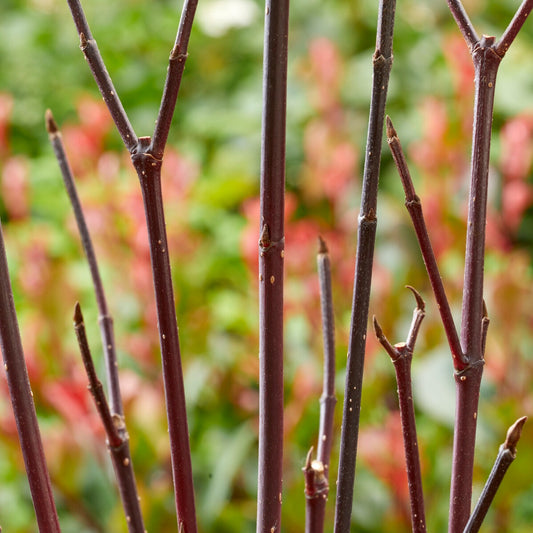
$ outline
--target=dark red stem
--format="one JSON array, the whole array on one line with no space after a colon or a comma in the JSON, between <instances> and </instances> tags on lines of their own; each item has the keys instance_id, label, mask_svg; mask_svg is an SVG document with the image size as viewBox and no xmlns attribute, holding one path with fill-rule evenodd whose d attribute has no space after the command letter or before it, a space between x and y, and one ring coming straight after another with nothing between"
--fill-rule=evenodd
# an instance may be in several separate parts
<instances>
[{"instance_id":1,"label":"dark red stem","mask_svg":"<svg viewBox=\"0 0 533 533\"><path fill-rule=\"evenodd\" d=\"M42 442L25 361L9 275L7 260L2 230L0 226L0 343L2 351L5 370L21 447L36 516L37 525L41 533L60 533L60 528L48 470L45 459Z\"/></svg>"},{"instance_id":2,"label":"dark red stem","mask_svg":"<svg viewBox=\"0 0 533 533\"><path fill-rule=\"evenodd\" d=\"M467 366L462 350L459 338L450 307L426 225L420 200L416 193L410 174L404 153L398 136L389 117L387 117L387 136L390 149L402 182L405 194L405 204L412 220L423 258L440 314L451 352L455 369L461 371Z\"/></svg>"},{"instance_id":3,"label":"dark red stem","mask_svg":"<svg viewBox=\"0 0 533 533\"><path fill-rule=\"evenodd\" d=\"M261 214L259 248L259 315L260 319L259 360L260 365L259 388L259 436L257 533L276 533L280 532L282 491L283 427L283 299L285 155L287 68L289 5L288 0L267 0L265 14L264 58L263 63L263 105L261 171Z\"/></svg>"},{"instance_id":4,"label":"dark red stem","mask_svg":"<svg viewBox=\"0 0 533 533\"><path fill-rule=\"evenodd\" d=\"M80 48L84 54L102 96L116 125L118 131L126 147L130 152L137 144L137 137L132 127L108 72L106 68L96 43L93 37L86 18L79 0L67 0L80 38Z\"/></svg>"},{"instance_id":5,"label":"dark red stem","mask_svg":"<svg viewBox=\"0 0 533 533\"><path fill-rule=\"evenodd\" d=\"M94 400L95 405L104 426L107 438L109 450L125 514L127 526L130 533L145 533L145 528L139 502L137 487L133 469L129 444L129 438L123 416L116 414L112 414L105 396L102 384L98 379L87 339L83 317L80 306L76 304L74 316L74 327L89 383L89 390Z\"/></svg>"},{"instance_id":6,"label":"dark red stem","mask_svg":"<svg viewBox=\"0 0 533 533\"><path fill-rule=\"evenodd\" d=\"M108 387L108 393L111 410L115 414L123 415L123 408L119 382L116 352L114 337L113 320L109 313L107 302L94 249L75 184L73 175L69 164L60 132L50 110L46 114L46 125L50 140L63 177L64 184L72 206L81 240L83 249L86 255L93 282L99 314L99 321L103 347L105 356L106 371Z\"/></svg>"},{"instance_id":7,"label":"dark red stem","mask_svg":"<svg viewBox=\"0 0 533 533\"><path fill-rule=\"evenodd\" d=\"M196 0L186 0L183 8L179 26L174 46L169 57L169 65L165 82L161 104L153 136L152 147L152 152L156 158L162 159L170 128L175 108L177 97L179 91L187 57L187 52L190 35L198 1Z\"/></svg>"},{"instance_id":8,"label":"dark red stem","mask_svg":"<svg viewBox=\"0 0 533 533\"><path fill-rule=\"evenodd\" d=\"M335 390L335 334L331 282L331 268L329 255L325 241L319 236L319 252L317 256L317 262L320 292L324 353L323 391L320 400L320 417L317 456L316 460L312 461L312 448L309 453L304 467L306 504L306 516L305 529L306 533L322 533L324 529L325 512L327 499L329 492L329 466L333 437L334 408L336 403Z\"/></svg>"},{"instance_id":9,"label":"dark red stem","mask_svg":"<svg viewBox=\"0 0 533 533\"><path fill-rule=\"evenodd\" d=\"M178 522L183 525L184 533L195 533L197 529L196 520L189 438L179 338L165 222L161 184L161 160L157 160L148 152L150 145L150 137L140 137L137 151L131 157L140 181L143 197L150 248L162 359L162 368L170 438L172 467Z\"/></svg>"},{"instance_id":10,"label":"dark red stem","mask_svg":"<svg viewBox=\"0 0 533 533\"><path fill-rule=\"evenodd\" d=\"M374 318L374 329L378 339L390 356L395 368L404 446L411 510L412 533L423 533L427 531L426 526L424 497L417 434L411 375L411 366L414 347L421 323L425 315L425 308L423 300L413 288L409 287L412 291L417 301L417 306L414 311L410 330L406 342L396 344L392 346L385 336L375 317Z\"/></svg>"},{"instance_id":11,"label":"dark red stem","mask_svg":"<svg viewBox=\"0 0 533 533\"><path fill-rule=\"evenodd\" d=\"M478 40L459 0L455 2L448 0L452 12L471 50L475 73L475 98L471 174L465 260L464 284L461 329L461 345L467 366L455 375L457 396L450 500L449 533L462 533L470 514L479 393L484 361L484 337L486 330L484 323L483 288L488 179L495 84L498 68L502 58L531 10L532 0L526 0L518 10L519 16L513 18L499 43L495 43L495 38L486 36Z\"/></svg>"},{"instance_id":12,"label":"dark red stem","mask_svg":"<svg viewBox=\"0 0 533 533\"><path fill-rule=\"evenodd\" d=\"M392 66L392 47L396 0L380 0L376 46L373 58L373 78L362 192L359 220L349 345L348 350L339 462L334 533L349 533L350 529L361 403L361 397L371 281L377 220L376 215L378 184L381 154L386 100L390 71Z\"/></svg>"},{"instance_id":13,"label":"dark red stem","mask_svg":"<svg viewBox=\"0 0 533 533\"><path fill-rule=\"evenodd\" d=\"M497 492L509 467L516 457L516 446L520 437L523 426L528 418L524 416L517 420L508 430L506 441L501 445L496 459L490 474L472 514L465 528L463 533L477 533L480 529L484 519Z\"/></svg>"}]
</instances>

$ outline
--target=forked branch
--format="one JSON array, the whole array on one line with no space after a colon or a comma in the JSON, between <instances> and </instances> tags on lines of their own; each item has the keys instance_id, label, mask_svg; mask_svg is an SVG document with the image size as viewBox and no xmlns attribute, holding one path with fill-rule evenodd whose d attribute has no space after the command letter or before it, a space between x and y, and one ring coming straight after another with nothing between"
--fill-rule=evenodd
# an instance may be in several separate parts
<instances>
[{"instance_id":1,"label":"forked branch","mask_svg":"<svg viewBox=\"0 0 533 533\"><path fill-rule=\"evenodd\" d=\"M192 471L179 338L162 197L161 172L162 159L180 85L192 23L196 7L196 0L187 1L184 6L175 44L170 55L169 67L160 109L154 132L154 145L150 137L137 137L131 126L93 38L79 0L68 0L80 38L81 46L102 95L108 107L126 147L131 154L132 162L140 180L147 223L157 312L162 360L162 366L171 452L172 468L179 528L183 528L184 533L196 533L197 529Z\"/></svg>"},{"instance_id":2,"label":"forked branch","mask_svg":"<svg viewBox=\"0 0 533 533\"><path fill-rule=\"evenodd\" d=\"M424 499L416 425L412 387L411 370L411 365L416 339L423 319L425 315L425 304L419 293L413 288L408 286L415 297L417 305L414 311L411 326L405 342L392 345L385 336L376 318L372 319L376 336L391 358L395 368L404 446L410 500L412 529L413 533L426 533L426 525Z\"/></svg>"},{"instance_id":3,"label":"forked branch","mask_svg":"<svg viewBox=\"0 0 533 533\"><path fill-rule=\"evenodd\" d=\"M455 380L457 393L451 490L450 499L449 533L462 533L470 514L479 392L481 383L487 322L484 318L483 294L486 215L491 135L495 87L498 68L503 57L525 21L533 6L533 0L525 0L508 26L499 42L488 36L477 37L462 5L460 0L448 0L451 11L470 49L475 72L475 100L470 185L465 260L464 285L460 339L466 367L456 372Z\"/></svg>"}]
</instances>

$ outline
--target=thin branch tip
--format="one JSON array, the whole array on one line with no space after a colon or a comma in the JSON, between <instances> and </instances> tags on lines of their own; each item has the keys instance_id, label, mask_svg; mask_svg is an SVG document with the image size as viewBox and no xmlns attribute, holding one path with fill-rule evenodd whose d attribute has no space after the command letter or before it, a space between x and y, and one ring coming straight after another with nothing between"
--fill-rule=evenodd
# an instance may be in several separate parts
<instances>
[{"instance_id":1,"label":"thin branch tip","mask_svg":"<svg viewBox=\"0 0 533 533\"><path fill-rule=\"evenodd\" d=\"M314 452L314 448L315 447L311 446L307 454L305 464L304 470L307 470L311 468L311 465L313 461L312 458L313 450Z\"/></svg>"},{"instance_id":2,"label":"thin branch tip","mask_svg":"<svg viewBox=\"0 0 533 533\"><path fill-rule=\"evenodd\" d=\"M321 235L319 235L318 238L318 253L321 254L327 254L329 251L325 241Z\"/></svg>"},{"instance_id":3,"label":"thin branch tip","mask_svg":"<svg viewBox=\"0 0 533 533\"><path fill-rule=\"evenodd\" d=\"M406 285L406 288L410 290L413 294L416 300L417 306L418 309L423 312L425 311L425 302L418 291L413 287L409 285Z\"/></svg>"},{"instance_id":4,"label":"thin branch tip","mask_svg":"<svg viewBox=\"0 0 533 533\"><path fill-rule=\"evenodd\" d=\"M81 309L80 303L76 302L74 310L74 314L73 319L75 326L80 325L84 323L83 315Z\"/></svg>"},{"instance_id":5,"label":"thin branch tip","mask_svg":"<svg viewBox=\"0 0 533 533\"><path fill-rule=\"evenodd\" d=\"M521 436L522 430L524 425L527 420L528 416L524 416L520 418L509 428L504 445L505 448L510 450L512 453L516 453L516 446Z\"/></svg>"},{"instance_id":6,"label":"thin branch tip","mask_svg":"<svg viewBox=\"0 0 533 533\"><path fill-rule=\"evenodd\" d=\"M52 111L48 108L45 113L45 122L47 131L50 136L52 136L56 135L59 131L59 129L53 115Z\"/></svg>"},{"instance_id":7,"label":"thin branch tip","mask_svg":"<svg viewBox=\"0 0 533 533\"><path fill-rule=\"evenodd\" d=\"M378 339L380 339L384 336L383 331L375 315L373 315L373 326L375 334Z\"/></svg>"},{"instance_id":8,"label":"thin branch tip","mask_svg":"<svg viewBox=\"0 0 533 533\"><path fill-rule=\"evenodd\" d=\"M397 133L389 116L387 114L386 119L386 126L387 138L390 143L394 138L398 138L398 137Z\"/></svg>"}]
</instances>

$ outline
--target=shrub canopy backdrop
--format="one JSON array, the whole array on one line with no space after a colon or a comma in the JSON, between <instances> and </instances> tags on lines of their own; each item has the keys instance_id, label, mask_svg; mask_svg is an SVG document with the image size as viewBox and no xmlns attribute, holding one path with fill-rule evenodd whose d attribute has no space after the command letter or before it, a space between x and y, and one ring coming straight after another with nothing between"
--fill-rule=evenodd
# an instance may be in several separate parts
<instances>
[{"instance_id":1,"label":"shrub canopy backdrop","mask_svg":"<svg viewBox=\"0 0 533 533\"><path fill-rule=\"evenodd\" d=\"M6 0L0 6L0 210L26 359L63 531L126 531L99 419L92 404L72 327L73 302L81 302L99 373L104 374L93 289L68 199L44 128L44 111L51 107L62 131L99 259L114 320L126 419L147 531L171 531L176 529L155 309L142 200L135 173L78 48L78 38L65 2ZM205 0L199 6L163 170L163 185L183 360L199 530L205 532L254 531L256 518L258 374L258 255L263 5L253 0ZM282 529L287 533L303 531L304 479L301 471L310 446L316 442L322 378L322 345L316 259L318 234L326 239L331 254L337 343L336 426L340 427L350 312L354 257L378 2L321 2L291 3L287 124L287 193L285 209L285 409ZM491 321L478 419L474 501L481 490L508 425L533 409L533 270L533 193L531 172L533 157L533 29L529 20L501 65L496 92L488 205L485 298ZM404 2L398 6L387 111L400 133L454 314L460 315L474 85L470 54L444 2ZM412 296L403 286L415 286L428 304L413 363L414 391L429 531L446 530L455 396L449 350L404 201L403 191L389 152L384 149L381 169L379 217L370 308L391 340L403 338L411 320ZM409 503L393 366L369 328L353 516L358 532L410 531ZM93 0L85 6L95 37L136 131L152 131L181 5L163 0L158 2ZM0 381L0 523L6 531L35 531L35 520L4 377ZM485 531L526 533L533 522L533 434L527 425L519 445L519 463L511 468L491 508ZM496 1L464 3L479 33L500 35L518 5ZM339 436L333 446L327 521L332 522Z\"/></svg>"}]
</instances>

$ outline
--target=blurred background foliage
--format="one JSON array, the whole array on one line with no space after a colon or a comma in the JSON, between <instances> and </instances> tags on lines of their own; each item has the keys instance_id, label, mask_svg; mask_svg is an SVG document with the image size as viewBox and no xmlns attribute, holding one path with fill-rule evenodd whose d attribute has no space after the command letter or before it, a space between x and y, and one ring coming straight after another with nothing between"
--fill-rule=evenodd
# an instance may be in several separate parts
<instances>
[{"instance_id":1,"label":"blurred background foliage","mask_svg":"<svg viewBox=\"0 0 533 533\"><path fill-rule=\"evenodd\" d=\"M141 197L137 181L82 56L66 3L53 0L3 0L0 5L0 208L26 357L64 532L126 531L100 424L90 400L71 325L74 302L80 300L102 375L96 308L89 275L61 178L44 130L44 109L51 108L61 126L98 255L115 323L123 393L134 461L148 531L176 530L155 312ZM202 532L254 532L256 483L257 397L257 261L263 6L258 0L201 0L190 46L190 51L163 171L170 245L184 363L199 524ZM315 257L318 233L327 239L333 263L338 363L338 429L340 424L354 262L355 240L378 2L371 0L292 3L291 14L287 155L286 296L286 400L283 532L303 532L304 499L301 466L317 435L321 372L321 335ZM533 238L532 180L533 134L533 21L528 21L502 64L496 93L489 215L487 226L486 299L491 321L480 410L474 496L478 496L508 426L519 416L533 412L532 268ZM388 109L409 157L449 296L459 323L473 96L473 73L467 49L443 1L399 1ZM371 309L393 343L405 338L414 302L404 285L413 285L425 295L428 307L413 366L429 531L446 530L455 391L450 358L391 157L385 148L382 167L378 235ZM174 39L182 3L171 1L91 1L85 6L92 30L137 134L152 133L169 53ZM353 529L362 532L409 531L407 492L393 366L369 333ZM5 531L24 533L36 530L4 376L0 382L0 523ZM533 431L526 425L518 456L490 512L484 531L522 533L533 525ZM500 35L519 3L472 0L464 2L479 33ZM328 520L332 521L337 455L331 465L332 478Z\"/></svg>"}]
</instances>

